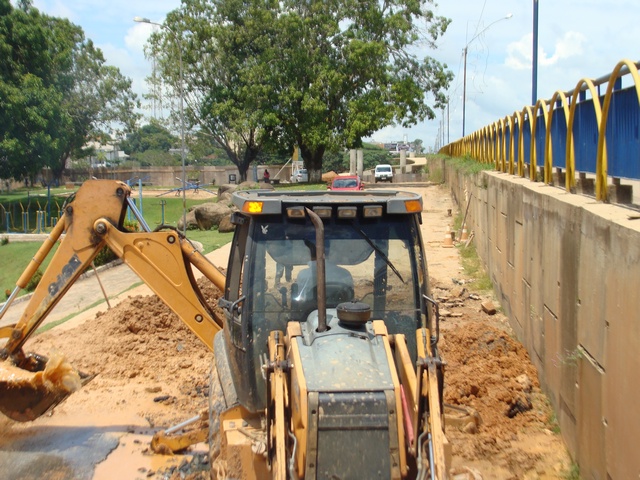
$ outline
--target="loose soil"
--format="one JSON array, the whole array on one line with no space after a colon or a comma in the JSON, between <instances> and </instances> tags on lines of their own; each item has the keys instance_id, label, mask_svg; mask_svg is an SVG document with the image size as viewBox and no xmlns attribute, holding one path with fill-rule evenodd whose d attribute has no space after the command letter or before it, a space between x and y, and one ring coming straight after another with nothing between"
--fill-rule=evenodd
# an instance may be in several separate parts
<instances>
[{"instance_id":1,"label":"loose soil","mask_svg":"<svg viewBox=\"0 0 640 480\"><path fill-rule=\"evenodd\" d=\"M571 463L561 439L555 431L553 412L540 389L537 374L525 349L515 338L504 315L483 313L481 303L490 299L499 307L489 292L470 292L456 248L442 248L442 239L446 228L452 221L446 210L457 210L445 190L436 185L423 188L405 188L422 193L425 204L423 215L423 240L427 250L433 293L444 311L441 325L440 352L446 364L444 400L452 413L461 407L477 414L448 426L446 434L452 446L454 474L466 473L469 478L498 479L566 479ZM153 432L174 425L199 414L208 404L208 378L213 355L179 319L155 296L131 296L95 319L70 329L55 328L34 338L27 349L44 354L63 352L76 369L96 375L94 379L56 408L49 418L38 419L34 424L73 414L104 417L118 424L132 417L138 418L106 461L96 467L93 479L207 478L206 445L197 445L181 455L166 458L150 453L148 442ZM2 420L0 426L1 435L28 435L30 426ZM199 283L213 306L220 293L212 284Z\"/></svg>"}]
</instances>

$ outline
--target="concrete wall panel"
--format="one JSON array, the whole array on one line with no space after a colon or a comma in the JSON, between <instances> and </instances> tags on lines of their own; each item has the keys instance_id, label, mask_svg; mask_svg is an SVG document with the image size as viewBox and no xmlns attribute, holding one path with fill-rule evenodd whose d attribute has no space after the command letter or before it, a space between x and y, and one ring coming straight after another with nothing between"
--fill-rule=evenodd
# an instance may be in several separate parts
<instances>
[{"instance_id":1,"label":"concrete wall panel","mask_svg":"<svg viewBox=\"0 0 640 480\"><path fill-rule=\"evenodd\" d=\"M541 382L554 406L566 445L579 462L583 478L623 479L640 477L640 456L636 453L640 433L640 410L636 406L640 393L640 291L640 221L631 219L629 209L596 202L592 198L569 194L565 190L486 170L466 185L473 196L469 222L476 234L475 245L503 301L515 332L538 367Z\"/></svg>"},{"instance_id":2,"label":"concrete wall panel","mask_svg":"<svg viewBox=\"0 0 640 480\"><path fill-rule=\"evenodd\" d=\"M580 311L578 317L578 341L600 365L604 363L604 347L603 334L605 326L605 313L607 297L602 295L604 276L611 251L611 224L606 219L592 215L584 215L580 231L581 237L580 264L586 274L579 276L578 303ZM596 275L597 281L591 276Z\"/></svg>"},{"instance_id":3,"label":"concrete wall panel","mask_svg":"<svg viewBox=\"0 0 640 480\"><path fill-rule=\"evenodd\" d=\"M603 422L608 425L606 432L606 449L607 471L612 479L640 478L640 457L638 453L640 417L640 409L637 405L640 394L640 357L638 344L640 337L640 243L635 235L628 229L617 225L612 231L612 254L606 276L601 279L607 290L606 322L604 335L606 339L605 361L603 366L605 371ZM619 265L627 265L636 267L621 269L615 267Z\"/></svg>"},{"instance_id":4,"label":"concrete wall panel","mask_svg":"<svg viewBox=\"0 0 640 480\"><path fill-rule=\"evenodd\" d=\"M580 355L578 350L577 356L565 360L578 363L578 382L577 387L579 391L578 399L577 438L577 461L581 468L581 477L585 479L602 480L607 480L605 457L605 428L603 422L602 397L603 392L604 372L585 355Z\"/></svg>"}]
</instances>

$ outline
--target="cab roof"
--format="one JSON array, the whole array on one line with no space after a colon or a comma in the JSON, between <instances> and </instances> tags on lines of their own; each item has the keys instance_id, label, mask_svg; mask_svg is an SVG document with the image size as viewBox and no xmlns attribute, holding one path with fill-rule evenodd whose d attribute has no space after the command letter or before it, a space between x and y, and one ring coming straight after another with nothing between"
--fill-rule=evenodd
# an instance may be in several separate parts
<instances>
[{"instance_id":1,"label":"cab roof","mask_svg":"<svg viewBox=\"0 0 640 480\"><path fill-rule=\"evenodd\" d=\"M232 198L233 204L241 211L247 213L255 210L248 209L246 204L252 202L258 202L262 203L259 213L264 214L280 214L283 210L283 204L290 205L300 205L310 207L320 205L329 205L333 206L344 205L378 205L385 206L387 214L409 214L422 213L422 198L420 194L411 192L391 190L377 190L359 191L287 191L261 190L252 190L234 191Z\"/></svg>"}]
</instances>

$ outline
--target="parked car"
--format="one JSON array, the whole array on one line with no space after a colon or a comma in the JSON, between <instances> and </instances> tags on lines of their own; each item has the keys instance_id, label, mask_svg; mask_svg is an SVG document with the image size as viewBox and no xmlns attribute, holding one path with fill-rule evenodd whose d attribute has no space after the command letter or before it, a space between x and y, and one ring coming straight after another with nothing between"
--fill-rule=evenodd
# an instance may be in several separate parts
<instances>
[{"instance_id":1,"label":"parked car","mask_svg":"<svg viewBox=\"0 0 640 480\"><path fill-rule=\"evenodd\" d=\"M294 170L293 174L290 179L291 183L307 183L309 180L307 169L299 169L295 171Z\"/></svg>"},{"instance_id":2,"label":"parked car","mask_svg":"<svg viewBox=\"0 0 640 480\"><path fill-rule=\"evenodd\" d=\"M380 164L375 167L374 174L374 180L376 184L379 181L384 181L393 182L393 170L390 164Z\"/></svg>"},{"instance_id":3,"label":"parked car","mask_svg":"<svg viewBox=\"0 0 640 480\"><path fill-rule=\"evenodd\" d=\"M336 191L356 191L364 189L364 184L357 175L348 176L338 176L334 178L331 183L328 187L329 190Z\"/></svg>"}]
</instances>

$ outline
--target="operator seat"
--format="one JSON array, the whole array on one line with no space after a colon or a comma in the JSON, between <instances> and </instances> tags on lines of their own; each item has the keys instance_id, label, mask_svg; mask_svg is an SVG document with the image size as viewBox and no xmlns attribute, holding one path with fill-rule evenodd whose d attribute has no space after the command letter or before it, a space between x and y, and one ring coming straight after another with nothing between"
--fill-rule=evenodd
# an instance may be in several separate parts
<instances>
[{"instance_id":1,"label":"operator seat","mask_svg":"<svg viewBox=\"0 0 640 480\"><path fill-rule=\"evenodd\" d=\"M299 272L292 287L292 310L299 312L299 320L305 320L309 313L317 308L317 276L316 261L309 262L308 267ZM326 303L328 308L335 308L339 303L350 301L354 298L354 293L353 278L349 271L344 268L329 262L325 262L325 269Z\"/></svg>"}]
</instances>

